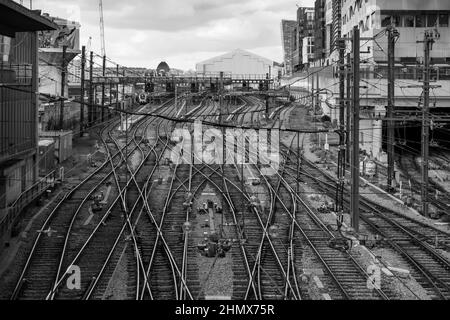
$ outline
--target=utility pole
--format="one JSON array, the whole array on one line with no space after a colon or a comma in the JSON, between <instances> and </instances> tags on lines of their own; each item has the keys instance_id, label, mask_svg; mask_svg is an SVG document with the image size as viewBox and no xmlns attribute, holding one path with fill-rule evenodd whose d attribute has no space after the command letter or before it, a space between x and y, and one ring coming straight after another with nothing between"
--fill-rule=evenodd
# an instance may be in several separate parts
<instances>
[{"instance_id":1,"label":"utility pole","mask_svg":"<svg viewBox=\"0 0 450 320\"><path fill-rule=\"evenodd\" d=\"M177 86L175 82L173 82L174 87L175 103L175 111L176 109L178 113L178 108L177 110L178 104L178 97Z\"/></svg>"},{"instance_id":2,"label":"utility pole","mask_svg":"<svg viewBox=\"0 0 450 320\"><path fill-rule=\"evenodd\" d=\"M300 160L301 155L300 146L300 132L297 132L297 170L296 185L296 189L297 195L299 195L300 189L300 184L299 186L300 180L299 182L300 174Z\"/></svg>"},{"instance_id":3,"label":"utility pole","mask_svg":"<svg viewBox=\"0 0 450 320\"><path fill-rule=\"evenodd\" d=\"M113 85L111 80L110 78L109 87L109 97L108 114L108 119L111 119L112 114L111 110L112 104L112 91Z\"/></svg>"},{"instance_id":4,"label":"utility pole","mask_svg":"<svg viewBox=\"0 0 450 320\"><path fill-rule=\"evenodd\" d=\"M314 76L312 73L311 84L311 99L312 99L311 101L314 114L314 116L316 115L315 104L315 98L314 89L315 91L314 82Z\"/></svg>"},{"instance_id":5,"label":"utility pole","mask_svg":"<svg viewBox=\"0 0 450 320\"><path fill-rule=\"evenodd\" d=\"M345 137L347 133L345 131L345 106L346 104L344 100L345 98L345 41L340 39L338 43L339 53L339 99L340 97L339 106L339 133L340 141L338 159L337 175L338 179L338 186L336 196L336 211L338 212L342 210L343 206L343 195L345 180L345 171L346 167L345 162L346 154Z\"/></svg>"},{"instance_id":6,"label":"utility pole","mask_svg":"<svg viewBox=\"0 0 450 320\"><path fill-rule=\"evenodd\" d=\"M270 111L269 108L269 96L267 90L266 93L265 97L266 109L266 119L268 116ZM266 74L266 87L264 88L265 90L267 89L268 91L269 87L269 74Z\"/></svg>"},{"instance_id":7,"label":"utility pole","mask_svg":"<svg viewBox=\"0 0 450 320\"><path fill-rule=\"evenodd\" d=\"M122 71L123 72L123 76L124 80L123 78L122 93L122 100L125 101L125 81L126 71L124 67ZM125 102L124 104L124 109L125 107Z\"/></svg>"},{"instance_id":8,"label":"utility pole","mask_svg":"<svg viewBox=\"0 0 450 320\"><path fill-rule=\"evenodd\" d=\"M85 93L85 75L86 55L86 47L82 45L81 69L81 83L80 94L81 98L80 107L80 136L83 137L84 129L84 110L85 110L84 106L85 100L84 101Z\"/></svg>"},{"instance_id":9,"label":"utility pole","mask_svg":"<svg viewBox=\"0 0 450 320\"><path fill-rule=\"evenodd\" d=\"M60 108L60 122L59 120L60 125L59 126L60 130L63 130L64 120L64 106L65 102L64 100L65 92L66 72L66 59L67 47L65 44L63 47L62 61L61 82L61 87Z\"/></svg>"},{"instance_id":10,"label":"utility pole","mask_svg":"<svg viewBox=\"0 0 450 320\"><path fill-rule=\"evenodd\" d=\"M223 79L224 73L222 70L220 73L219 92L219 122L221 126L223 123L223 82L224 84ZM224 131L223 128L222 126L222 131Z\"/></svg>"},{"instance_id":11,"label":"utility pole","mask_svg":"<svg viewBox=\"0 0 450 320\"><path fill-rule=\"evenodd\" d=\"M339 97L340 101L339 116L339 123L341 132L345 131L345 75L345 41L342 40L338 42L339 48Z\"/></svg>"},{"instance_id":12,"label":"utility pole","mask_svg":"<svg viewBox=\"0 0 450 320\"><path fill-rule=\"evenodd\" d=\"M88 114L88 118L89 126L92 126L94 121L94 105L93 107L94 102L93 81L93 53L91 50L90 54L90 58L89 79L89 95Z\"/></svg>"},{"instance_id":13,"label":"utility pole","mask_svg":"<svg viewBox=\"0 0 450 320\"><path fill-rule=\"evenodd\" d=\"M393 120L395 103L394 98L395 92L394 88L395 78L395 49L396 35L399 32L392 25L387 29L388 33L388 95L387 118L388 118L387 125L387 144L388 166L387 179L388 191L391 191L393 187L393 180L395 179L394 175L395 143L395 124Z\"/></svg>"},{"instance_id":14,"label":"utility pole","mask_svg":"<svg viewBox=\"0 0 450 320\"><path fill-rule=\"evenodd\" d=\"M101 112L101 122L104 122L105 112L105 104L104 100L105 96L105 79L103 79L102 86L102 92L101 107L102 105ZM103 59L102 72L102 76L105 77L106 75L106 57L104 54Z\"/></svg>"},{"instance_id":15,"label":"utility pole","mask_svg":"<svg viewBox=\"0 0 450 320\"><path fill-rule=\"evenodd\" d=\"M317 91L316 101L315 114L317 110L320 105L320 97L319 80L319 73L317 73L316 76L316 93Z\"/></svg>"},{"instance_id":16,"label":"utility pole","mask_svg":"<svg viewBox=\"0 0 450 320\"><path fill-rule=\"evenodd\" d=\"M428 163L429 159L429 133L430 123L429 112L430 114L429 106L430 84L430 52L435 39L439 38L439 34L433 30L426 30L424 36L424 67L423 74L424 82L423 86L424 96L424 103L422 115L422 183L421 194L423 209L422 213L425 217L429 217L429 199L428 195L429 177L428 175L429 167Z\"/></svg>"},{"instance_id":17,"label":"utility pole","mask_svg":"<svg viewBox=\"0 0 450 320\"><path fill-rule=\"evenodd\" d=\"M353 30L353 85L352 111L353 116L352 137L351 173L351 178L352 182L351 187L351 225L355 232L359 232L359 196L360 198L359 189L360 170L359 151L359 138L360 98L360 30L356 25Z\"/></svg>"},{"instance_id":18,"label":"utility pole","mask_svg":"<svg viewBox=\"0 0 450 320\"><path fill-rule=\"evenodd\" d=\"M243 225L242 234L243 239L245 236L245 214L246 210L245 205L245 200L244 196L245 190L244 172L245 152L245 142L244 138L245 136L242 131L242 145L243 143L242 149L242 153L241 162L242 160L241 167L241 190L242 188L241 196L241 200L242 220L242 227Z\"/></svg>"},{"instance_id":19,"label":"utility pole","mask_svg":"<svg viewBox=\"0 0 450 320\"><path fill-rule=\"evenodd\" d=\"M120 103L119 102L119 88L120 76L119 65L117 64L116 68L116 72L118 79L118 81L116 87L116 110L118 110L119 110ZM116 115L117 115L117 111L116 111Z\"/></svg>"},{"instance_id":20,"label":"utility pole","mask_svg":"<svg viewBox=\"0 0 450 320\"><path fill-rule=\"evenodd\" d=\"M347 149L346 156L346 163L347 167L350 167L351 147L350 149L351 143L351 107L352 91L351 82L352 78L351 61L351 54L349 53L347 54L346 81L346 133L347 131L346 140Z\"/></svg>"}]
</instances>

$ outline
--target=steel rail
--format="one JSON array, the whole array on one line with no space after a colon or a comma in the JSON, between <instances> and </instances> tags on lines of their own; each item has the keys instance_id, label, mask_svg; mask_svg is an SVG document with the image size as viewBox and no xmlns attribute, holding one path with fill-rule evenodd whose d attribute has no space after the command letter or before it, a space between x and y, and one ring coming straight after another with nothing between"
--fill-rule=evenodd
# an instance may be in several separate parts
<instances>
[{"instance_id":1,"label":"steel rail","mask_svg":"<svg viewBox=\"0 0 450 320\"><path fill-rule=\"evenodd\" d=\"M116 144L118 148L121 155L121 161L118 166L114 166L113 170L106 178L113 174L115 178L119 190L119 194L113 202L113 203L106 212L98 226L94 230L91 234L78 253L75 258L73 262L69 264L69 267L74 264L89 242L102 223L105 221L113 207L115 206L118 200L122 196L124 191L119 189L121 188L117 183L117 175L116 170L123 162L124 157L123 154L123 149L130 145L136 141L127 141L125 147L121 148ZM64 256L64 254L67 249L68 240L70 235L70 230L72 230L74 221L76 217L74 217L71 222L69 227L69 231L66 235L65 243L61 257L60 264L57 274L59 275L61 271L62 263ZM55 283L53 290L49 293L48 298L53 299L56 291L59 286L67 274L67 270L61 278L57 277ZM105 140L101 140L105 144L108 156L111 162L110 155L110 151ZM140 146L136 143L136 147L132 149L132 153ZM96 286L92 286L93 289Z\"/></svg>"},{"instance_id":2,"label":"steel rail","mask_svg":"<svg viewBox=\"0 0 450 320\"><path fill-rule=\"evenodd\" d=\"M445 283L440 279L435 277L431 272L413 257L404 249L394 241L390 239L388 234L377 226L364 214L362 214L361 219L374 230L385 238L387 242L394 250L398 252L406 258L427 280L434 288L434 289L442 298L447 299L441 290L438 286L438 283L450 292L449 285ZM412 241L433 257L438 260L439 263L443 264L445 268L450 269L450 263L438 252L413 234L406 228L402 226L397 222L388 217L379 210L373 206L365 199L360 201L378 217L400 230L405 234L410 237ZM334 181L334 178L324 171L323 173L329 180ZM305 162L309 165L319 171L313 164L308 161Z\"/></svg>"}]
</instances>

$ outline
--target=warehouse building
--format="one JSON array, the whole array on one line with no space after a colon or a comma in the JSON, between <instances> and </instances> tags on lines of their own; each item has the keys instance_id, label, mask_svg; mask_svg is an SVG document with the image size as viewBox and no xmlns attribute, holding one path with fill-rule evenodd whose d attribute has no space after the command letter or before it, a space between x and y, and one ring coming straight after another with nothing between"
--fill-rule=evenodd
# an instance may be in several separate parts
<instances>
[{"instance_id":1,"label":"warehouse building","mask_svg":"<svg viewBox=\"0 0 450 320\"><path fill-rule=\"evenodd\" d=\"M215 57L199 63L196 66L196 70L197 74L207 76L215 76L221 72L227 75L232 75L234 79L240 76L244 78L254 77L265 78L267 74L272 78L278 75L278 65L271 60L241 49L238 49L226 54Z\"/></svg>"}]
</instances>

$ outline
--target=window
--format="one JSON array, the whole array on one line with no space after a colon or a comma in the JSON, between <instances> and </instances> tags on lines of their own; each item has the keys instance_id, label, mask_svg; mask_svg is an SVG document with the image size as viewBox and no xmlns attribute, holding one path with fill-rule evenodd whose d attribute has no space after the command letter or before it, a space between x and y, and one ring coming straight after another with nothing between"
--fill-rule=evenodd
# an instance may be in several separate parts
<instances>
[{"instance_id":1,"label":"window","mask_svg":"<svg viewBox=\"0 0 450 320\"><path fill-rule=\"evenodd\" d=\"M406 15L404 16L403 17L403 26L406 27L414 27L414 16L410 15Z\"/></svg>"},{"instance_id":2,"label":"window","mask_svg":"<svg viewBox=\"0 0 450 320\"><path fill-rule=\"evenodd\" d=\"M442 27L448 27L449 25L449 14L439 14L439 26Z\"/></svg>"},{"instance_id":3,"label":"window","mask_svg":"<svg viewBox=\"0 0 450 320\"><path fill-rule=\"evenodd\" d=\"M437 14L431 14L427 15L427 27L433 27L437 26Z\"/></svg>"},{"instance_id":4,"label":"window","mask_svg":"<svg viewBox=\"0 0 450 320\"><path fill-rule=\"evenodd\" d=\"M5 62L6 64L9 60L10 50L10 46L11 38L4 36L0 35L0 62Z\"/></svg>"},{"instance_id":5,"label":"window","mask_svg":"<svg viewBox=\"0 0 450 320\"><path fill-rule=\"evenodd\" d=\"M398 27L402 27L401 18L401 16L399 15L393 15L391 18L391 20L394 25L394 26Z\"/></svg>"},{"instance_id":6,"label":"window","mask_svg":"<svg viewBox=\"0 0 450 320\"><path fill-rule=\"evenodd\" d=\"M425 27L425 18L426 16L422 14L417 14L415 17L415 27L417 28L421 28Z\"/></svg>"},{"instance_id":7,"label":"window","mask_svg":"<svg viewBox=\"0 0 450 320\"><path fill-rule=\"evenodd\" d=\"M389 15L383 15L382 13L381 18L381 27L388 27L391 23L391 16Z\"/></svg>"}]
</instances>

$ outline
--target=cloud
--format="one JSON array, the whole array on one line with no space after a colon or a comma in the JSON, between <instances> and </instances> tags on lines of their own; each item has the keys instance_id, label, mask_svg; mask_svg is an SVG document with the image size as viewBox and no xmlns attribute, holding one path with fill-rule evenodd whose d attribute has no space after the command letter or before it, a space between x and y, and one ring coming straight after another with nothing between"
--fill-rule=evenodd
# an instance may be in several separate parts
<instances>
[{"instance_id":1,"label":"cloud","mask_svg":"<svg viewBox=\"0 0 450 320\"><path fill-rule=\"evenodd\" d=\"M239 48L246 49L280 62L282 61L280 26L281 19L295 19L296 13L295 2L290 0L246 0L131 0L127 1L117 0L103 0L105 25L106 47L108 57L122 65L155 68L159 61L164 60L174 67L184 69L193 69L196 62ZM86 44L90 35L93 39L92 49L100 53L100 34L98 1L86 0L71 1L49 0L33 0L33 9L40 9L53 15L80 21L82 28L82 44Z\"/></svg>"}]
</instances>

